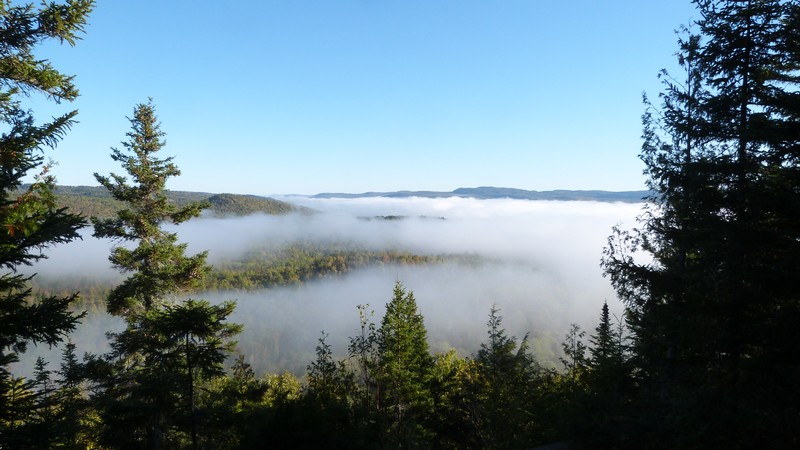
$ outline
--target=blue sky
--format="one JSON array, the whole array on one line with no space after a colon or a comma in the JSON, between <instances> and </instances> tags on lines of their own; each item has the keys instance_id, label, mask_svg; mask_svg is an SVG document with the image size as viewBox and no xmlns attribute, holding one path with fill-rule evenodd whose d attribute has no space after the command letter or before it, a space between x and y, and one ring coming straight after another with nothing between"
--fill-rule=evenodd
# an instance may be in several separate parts
<instances>
[{"instance_id":1,"label":"blue sky","mask_svg":"<svg viewBox=\"0 0 800 450\"><path fill-rule=\"evenodd\" d=\"M133 106L152 97L168 141L163 155L174 157L183 174L169 182L168 189L267 195L401 190L442 190L489 185L538 190L565 189L643 190L642 165L637 157L641 143L642 91L655 98L659 91L658 70L675 67L676 29L697 16L689 1L579 0L568 2L539 1L337 0L232 1L144 0L133 2L100 0L77 47L45 45L37 53L66 73L74 74L82 96L71 105L50 105L35 96L28 104L41 119L73 107L79 109L78 123L51 155L59 164L54 171L62 185L97 185L91 173L121 172L108 153L125 138Z\"/></svg>"}]
</instances>

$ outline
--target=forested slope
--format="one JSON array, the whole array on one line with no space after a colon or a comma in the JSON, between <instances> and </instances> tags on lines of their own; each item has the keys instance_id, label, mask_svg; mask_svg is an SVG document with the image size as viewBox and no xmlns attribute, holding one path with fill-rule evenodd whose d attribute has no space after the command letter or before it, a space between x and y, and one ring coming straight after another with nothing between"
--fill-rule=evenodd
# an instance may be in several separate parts
<instances>
[{"instance_id":1,"label":"forested slope","mask_svg":"<svg viewBox=\"0 0 800 450\"><path fill-rule=\"evenodd\" d=\"M293 212L310 212L311 210L272 198L252 195L230 194L215 194L200 192L176 191L166 191L167 198L179 207L194 202L206 202L210 205L205 209L216 217L233 216L243 216L256 213L276 215L285 214ZM106 189L99 186L58 186L55 191L57 202L60 206L67 207L71 211L88 217L107 218L111 217L122 207L122 203L112 198Z\"/></svg>"}]
</instances>

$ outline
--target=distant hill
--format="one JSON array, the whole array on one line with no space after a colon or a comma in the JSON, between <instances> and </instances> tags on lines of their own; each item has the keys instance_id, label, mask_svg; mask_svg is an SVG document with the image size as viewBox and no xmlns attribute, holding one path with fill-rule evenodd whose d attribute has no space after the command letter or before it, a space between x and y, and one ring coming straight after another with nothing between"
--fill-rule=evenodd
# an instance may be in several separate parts
<instances>
[{"instance_id":1,"label":"distant hill","mask_svg":"<svg viewBox=\"0 0 800 450\"><path fill-rule=\"evenodd\" d=\"M207 201L212 205L207 209L216 217L231 216L243 216L258 213L274 215L280 215L295 212L310 212L308 208L298 206L271 198L252 195L224 194L215 194L199 192L175 191L167 191L167 197L180 206L192 202ZM98 186L57 186L56 193L59 204L88 217L93 216L103 218L111 217L122 207L121 203L112 198L105 188Z\"/></svg>"},{"instance_id":2,"label":"distant hill","mask_svg":"<svg viewBox=\"0 0 800 450\"><path fill-rule=\"evenodd\" d=\"M649 195L650 191L627 191L617 192L597 190L568 190L534 191L510 188L494 187L478 187L476 188L459 188L449 192L426 191L369 192L358 194L334 193L321 193L313 196L313 198L353 198L376 197L405 198L411 197L438 198L457 197L483 199L504 199L545 200L619 202L633 203L640 202Z\"/></svg>"},{"instance_id":3,"label":"distant hill","mask_svg":"<svg viewBox=\"0 0 800 450\"><path fill-rule=\"evenodd\" d=\"M210 210L217 216L242 216L252 214L256 212L264 213L274 215L280 215L307 209L281 201L266 197L251 195L223 194L217 194L207 198L207 200L211 205Z\"/></svg>"}]
</instances>

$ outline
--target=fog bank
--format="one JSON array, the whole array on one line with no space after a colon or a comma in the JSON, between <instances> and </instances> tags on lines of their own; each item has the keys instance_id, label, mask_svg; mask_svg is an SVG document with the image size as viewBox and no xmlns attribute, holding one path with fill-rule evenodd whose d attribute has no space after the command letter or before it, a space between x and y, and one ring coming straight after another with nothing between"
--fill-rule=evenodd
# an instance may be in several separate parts
<instances>
[{"instance_id":1,"label":"fog bank","mask_svg":"<svg viewBox=\"0 0 800 450\"><path fill-rule=\"evenodd\" d=\"M286 200L315 209L318 213L281 216L254 215L242 218L197 218L176 228L180 241L188 243L189 252L209 251L209 263L240 257L251 249L264 246L278 247L300 241L313 244L348 243L359 248L379 250L392 249L427 255L468 254L486 258L476 266L453 264L405 267L397 266L378 267L308 283L302 286L253 292L208 293L202 296L213 300L234 299L239 303L233 320L246 326L240 338L240 350L258 364L256 369L274 371L286 369L301 373L313 358L314 346L321 330L328 332L336 353L346 352L347 338L359 331L356 305L369 303L375 311L375 322L379 323L385 303L390 299L395 280L399 280L414 293L426 323L433 351L443 351L455 346L463 355L473 353L485 338L489 308L494 302L500 305L508 333L519 337L530 331L536 351L555 360L563 335L572 321L579 324L590 333L596 324L603 301L608 300L613 312L622 310L607 280L601 278L600 255L613 226L621 223L631 226L642 205L622 203L412 198L316 199L292 197ZM94 239L88 233L83 240L46 251L50 258L32 268L43 276L76 276L87 272L100 276L116 276L107 261L112 242ZM406 216L403 220L366 220L378 216ZM92 319L83 326L82 336L91 335ZM103 330L97 329L95 340L103 340Z\"/></svg>"}]
</instances>

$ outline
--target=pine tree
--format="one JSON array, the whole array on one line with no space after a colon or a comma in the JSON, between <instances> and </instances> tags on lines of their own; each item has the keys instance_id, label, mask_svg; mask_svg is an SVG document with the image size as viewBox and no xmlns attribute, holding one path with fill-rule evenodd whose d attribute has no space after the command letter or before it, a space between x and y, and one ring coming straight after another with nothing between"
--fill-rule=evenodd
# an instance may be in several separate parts
<instances>
[{"instance_id":1,"label":"pine tree","mask_svg":"<svg viewBox=\"0 0 800 450\"><path fill-rule=\"evenodd\" d=\"M0 1L0 156L0 269L4 270L0 276L0 447L19 447L12 442L14 429L21 424L20 417L41 407L35 402L26 404L27 411L22 410L19 400L27 382L12 375L8 366L31 344L56 345L74 328L81 317L68 309L77 296L41 298L33 298L28 283L32 277L18 273L20 269L46 257L41 251L52 245L69 242L79 237L78 231L84 224L84 219L56 206L54 194L55 178L49 171L52 163L46 163L45 150L54 148L74 122L77 111L69 112L47 123L37 124L31 111L24 107L21 100L31 94L43 95L57 102L74 100L79 95L71 76L63 74L33 52L39 46L53 40L74 46L93 6L93 1L72 0L62 4L52 3L36 8L32 5L17 6ZM33 175L33 184L23 186L24 180Z\"/></svg>"},{"instance_id":2,"label":"pine tree","mask_svg":"<svg viewBox=\"0 0 800 450\"><path fill-rule=\"evenodd\" d=\"M577 389L581 385L585 382L584 378L586 373L588 364L587 357L587 348L583 341L585 334L578 325L573 323L570 328L562 344L562 348L564 355L560 360L565 369L566 376L573 388Z\"/></svg>"},{"instance_id":3,"label":"pine tree","mask_svg":"<svg viewBox=\"0 0 800 450\"><path fill-rule=\"evenodd\" d=\"M614 234L604 261L606 272L628 306L637 372L643 391L640 429L681 437L686 441L660 441L664 446L707 445L762 446L800 444L800 435L793 431L787 439L786 430L798 430L797 349L792 343L800 339L796 323L800 316L797 288L791 283L800 273L800 174L800 98L796 92L800 78L798 3L774 0L696 0L700 17L680 41L679 60L686 72L686 82L678 82L665 73L666 88L658 107L652 105L646 114L642 158L646 164L650 187L655 193L639 232ZM638 263L631 255L641 249L653 256L652 264ZM753 436L770 436L773 441L753 441Z\"/></svg>"}]
</instances>

